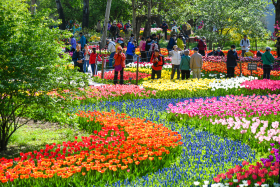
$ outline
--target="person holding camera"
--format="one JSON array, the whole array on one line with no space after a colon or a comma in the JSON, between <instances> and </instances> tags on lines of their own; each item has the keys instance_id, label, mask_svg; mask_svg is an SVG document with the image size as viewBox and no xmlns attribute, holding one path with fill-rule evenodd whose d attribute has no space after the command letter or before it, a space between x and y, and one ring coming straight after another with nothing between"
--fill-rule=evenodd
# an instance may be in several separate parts
<instances>
[{"instance_id":1,"label":"person holding camera","mask_svg":"<svg viewBox=\"0 0 280 187\"><path fill-rule=\"evenodd\" d=\"M120 45L117 49L117 51L114 56L115 61L114 68L114 84L117 84L118 82L118 72L120 72L120 84L123 84L124 83L123 78L123 72L124 72L126 56L125 55L122 51L122 47Z\"/></svg>"},{"instance_id":2,"label":"person holding camera","mask_svg":"<svg viewBox=\"0 0 280 187\"><path fill-rule=\"evenodd\" d=\"M157 79L160 79L161 77L161 73L163 64L163 60L162 58L164 57L160 56L160 53L158 49L157 48L151 58L151 61L149 62L153 63L152 70L152 72L151 79L155 79L155 75L157 75Z\"/></svg>"}]
</instances>

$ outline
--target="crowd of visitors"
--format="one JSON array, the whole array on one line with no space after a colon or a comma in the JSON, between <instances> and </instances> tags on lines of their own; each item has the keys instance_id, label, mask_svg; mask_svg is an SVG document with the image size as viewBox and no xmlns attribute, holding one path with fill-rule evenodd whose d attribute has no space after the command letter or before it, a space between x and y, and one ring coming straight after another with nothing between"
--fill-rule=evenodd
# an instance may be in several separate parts
<instances>
[{"instance_id":1,"label":"crowd of visitors","mask_svg":"<svg viewBox=\"0 0 280 187\"><path fill-rule=\"evenodd\" d=\"M108 23L107 28L110 34L109 38L106 40L107 50L110 54L109 61L109 68L113 68L115 72L114 83L117 84L118 72L120 72L120 84L123 84L123 72L126 64L136 61L135 56L135 49L138 48L141 54L141 62L152 62L152 79L160 79L162 68L164 64L164 56L160 54L160 50L159 39L156 34L144 38L142 36L138 46L134 35L131 34L128 42L126 51L122 50L125 46L124 39L119 34L120 30L128 31L131 30L131 25L129 20L125 25L120 21L114 21L112 25ZM200 79L203 62L202 57L205 56L226 56L220 47L207 54L207 49L206 38L202 37L198 42L197 47L194 48L194 54L189 57L189 51L186 47L186 37L182 32L178 35L177 30L175 19L171 25L173 34L168 43L167 47L169 56L172 57L171 63L172 65L171 79L173 79L176 71L177 75L177 79L182 79L182 80L190 78L190 73L192 72L194 78ZM87 45L87 41L83 33L79 33L81 39L77 42L73 35L68 42L72 45L70 51L74 52L72 58L75 66L77 66L80 72L88 73L89 66L91 67L93 76L97 74L97 62L98 56L96 53L96 48L89 49ZM227 77L230 78L234 77L234 70L237 65L239 58L236 50L236 46L233 44L227 54L227 59L226 63L227 67ZM263 54L258 51L257 56L263 60L264 78L269 79L272 66L274 62L274 58L270 52L271 48L267 47L265 53ZM250 41L245 34L244 37L240 42L240 46L242 50L242 57L252 57L255 55L250 50ZM161 26L165 35L166 40L168 25L164 20ZM280 53L280 37L279 37L276 44L278 56ZM96 32L102 32L100 20L98 20ZM152 26L157 27L155 20Z\"/></svg>"}]
</instances>

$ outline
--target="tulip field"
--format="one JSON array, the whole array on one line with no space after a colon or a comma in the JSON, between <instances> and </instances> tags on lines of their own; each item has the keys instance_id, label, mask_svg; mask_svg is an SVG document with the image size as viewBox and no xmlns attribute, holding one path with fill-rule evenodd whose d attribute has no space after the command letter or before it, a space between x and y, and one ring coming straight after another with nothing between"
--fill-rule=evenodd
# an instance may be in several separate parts
<instances>
[{"instance_id":1,"label":"tulip field","mask_svg":"<svg viewBox=\"0 0 280 187\"><path fill-rule=\"evenodd\" d=\"M76 131L89 133L85 136L73 136L73 141L65 141L62 137L62 143L45 144L44 148L26 152L19 153L17 157L9 158L0 158L0 186L32 186L36 187L47 186L67 187L72 186L85 186L138 187L142 186L161 187L213 187L278 186L280 153L280 130L279 126L280 104L280 85L279 74L277 70L272 71L273 80L262 80L261 62L255 59L259 64L260 68L251 75L246 68L246 58L242 63L242 72L243 76L230 79L225 79L226 73L224 59L206 57L204 61L201 79L175 80L170 80L171 72L171 65L167 62L162 71L162 79L156 80L151 80L151 62L141 63L139 67L139 85L134 85L136 70L135 62L126 66L124 73L125 85L113 85L114 72L106 72L103 80L99 74L93 79L100 81L107 84L100 86L90 86L73 90L54 89L48 92L47 97L58 102L64 102L69 107L59 107L55 110L49 110L41 120L74 126ZM235 71L236 75L240 74L240 67L236 67Z\"/></svg>"}]
</instances>

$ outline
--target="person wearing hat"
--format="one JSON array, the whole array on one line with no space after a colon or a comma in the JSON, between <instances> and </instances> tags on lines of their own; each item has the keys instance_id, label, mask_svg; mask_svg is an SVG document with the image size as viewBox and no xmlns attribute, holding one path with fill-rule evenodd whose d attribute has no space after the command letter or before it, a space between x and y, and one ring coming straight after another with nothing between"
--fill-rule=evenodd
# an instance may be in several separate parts
<instances>
[{"instance_id":1,"label":"person wearing hat","mask_svg":"<svg viewBox=\"0 0 280 187\"><path fill-rule=\"evenodd\" d=\"M109 59L109 68L112 68L114 56L116 51L115 45L116 46L115 42L111 41L112 40L107 39L106 42L108 46L107 52L108 51L110 54L111 52Z\"/></svg>"},{"instance_id":2,"label":"person wearing hat","mask_svg":"<svg viewBox=\"0 0 280 187\"><path fill-rule=\"evenodd\" d=\"M180 68L180 69L182 76L181 75L182 80L189 79L190 77L190 59L191 57L189 55L189 50L185 50L183 56L181 57Z\"/></svg>"},{"instance_id":3,"label":"person wearing hat","mask_svg":"<svg viewBox=\"0 0 280 187\"><path fill-rule=\"evenodd\" d=\"M163 23L161 27L163 31L165 34L165 40L167 40L167 34L168 26L164 20Z\"/></svg>"},{"instance_id":4,"label":"person wearing hat","mask_svg":"<svg viewBox=\"0 0 280 187\"><path fill-rule=\"evenodd\" d=\"M102 30L101 26L101 22L102 21L98 20L96 32L98 32L98 33Z\"/></svg>"},{"instance_id":5,"label":"person wearing hat","mask_svg":"<svg viewBox=\"0 0 280 187\"><path fill-rule=\"evenodd\" d=\"M146 54L147 62L150 62L150 54L149 53L152 42L151 37L149 36L147 36L146 40L146 44L145 48Z\"/></svg>"},{"instance_id":6,"label":"person wearing hat","mask_svg":"<svg viewBox=\"0 0 280 187\"><path fill-rule=\"evenodd\" d=\"M93 78L96 74L97 76L97 62L98 56L96 52L96 48L92 48L92 53L90 54L89 63L91 67L92 73Z\"/></svg>"},{"instance_id":7,"label":"person wearing hat","mask_svg":"<svg viewBox=\"0 0 280 187\"><path fill-rule=\"evenodd\" d=\"M234 69L237 65L238 56L235 47L236 49L235 45L232 45L231 48L232 49L228 51L227 58L227 63L226 61L227 67L227 77L229 78L233 78L234 76Z\"/></svg>"},{"instance_id":8,"label":"person wearing hat","mask_svg":"<svg viewBox=\"0 0 280 187\"><path fill-rule=\"evenodd\" d=\"M153 62L152 69L151 79L155 79L155 75L157 75L157 79L160 79L161 78L161 74L163 63L163 59L164 57L160 55L160 53L158 49L156 49L154 53L154 55L153 53L150 61L152 64Z\"/></svg>"},{"instance_id":9,"label":"person wearing hat","mask_svg":"<svg viewBox=\"0 0 280 187\"><path fill-rule=\"evenodd\" d=\"M217 49L217 51L214 51L214 56L225 56L223 52L219 46Z\"/></svg>"},{"instance_id":10,"label":"person wearing hat","mask_svg":"<svg viewBox=\"0 0 280 187\"><path fill-rule=\"evenodd\" d=\"M271 53L271 49L270 47L266 47L266 51L262 56L261 58L263 62L262 61L263 65L263 79L270 79L270 73L272 69L272 65L274 64L274 60L275 60L272 54Z\"/></svg>"},{"instance_id":11,"label":"person wearing hat","mask_svg":"<svg viewBox=\"0 0 280 187\"><path fill-rule=\"evenodd\" d=\"M170 51L173 49L174 45L176 45L176 34L173 34L169 41L169 42L167 46L167 50Z\"/></svg>"},{"instance_id":12,"label":"person wearing hat","mask_svg":"<svg viewBox=\"0 0 280 187\"><path fill-rule=\"evenodd\" d=\"M244 37L241 41L240 44L242 52L242 57L244 57L244 55L248 49L249 47L250 49L250 42L248 38L247 40L247 35L244 35Z\"/></svg>"},{"instance_id":13,"label":"person wearing hat","mask_svg":"<svg viewBox=\"0 0 280 187\"><path fill-rule=\"evenodd\" d=\"M133 42L129 41L127 46L127 50L126 53L127 57L126 64L128 63L132 63L133 61L133 57L135 53L136 43L135 39Z\"/></svg>"},{"instance_id":14,"label":"person wearing hat","mask_svg":"<svg viewBox=\"0 0 280 187\"><path fill-rule=\"evenodd\" d=\"M205 56L207 49L206 38L204 37L202 37L200 41L199 39L198 47L199 49L199 53L203 56Z\"/></svg>"},{"instance_id":15,"label":"person wearing hat","mask_svg":"<svg viewBox=\"0 0 280 187\"><path fill-rule=\"evenodd\" d=\"M193 74L193 78L195 78L200 79L201 77L201 71L203 63L202 59L202 55L199 53L198 52L199 49L196 46L194 49L194 54L191 56L190 61L190 69L192 70Z\"/></svg>"},{"instance_id":16,"label":"person wearing hat","mask_svg":"<svg viewBox=\"0 0 280 187\"><path fill-rule=\"evenodd\" d=\"M125 55L122 51L122 47L120 45L117 49L117 51L115 55L114 56L115 61L114 68L114 84L117 84L118 82L118 72L120 72L120 84L123 84L124 83L123 76L123 72L124 72L126 56Z\"/></svg>"},{"instance_id":17,"label":"person wearing hat","mask_svg":"<svg viewBox=\"0 0 280 187\"><path fill-rule=\"evenodd\" d=\"M142 37L139 45L139 49L141 54L141 61L143 62L147 62L145 49L146 47L146 42L144 37Z\"/></svg>"},{"instance_id":18,"label":"person wearing hat","mask_svg":"<svg viewBox=\"0 0 280 187\"><path fill-rule=\"evenodd\" d=\"M119 39L118 37L115 43L116 43L116 52L117 50L120 45L123 49L124 45L124 43L122 38L120 37Z\"/></svg>"},{"instance_id":19,"label":"person wearing hat","mask_svg":"<svg viewBox=\"0 0 280 187\"><path fill-rule=\"evenodd\" d=\"M170 51L170 54L172 58L171 64L172 62L172 68L171 79L173 79L175 74L176 69L177 71L177 79L180 79L180 66L181 58L182 50L180 48L179 49L177 45L174 45L173 49L174 50Z\"/></svg>"}]
</instances>

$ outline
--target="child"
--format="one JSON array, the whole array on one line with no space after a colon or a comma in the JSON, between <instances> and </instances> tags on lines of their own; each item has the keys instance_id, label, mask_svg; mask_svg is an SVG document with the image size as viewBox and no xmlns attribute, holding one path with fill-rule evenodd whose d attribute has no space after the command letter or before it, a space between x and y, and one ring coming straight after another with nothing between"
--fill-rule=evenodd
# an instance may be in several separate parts
<instances>
[{"instance_id":1,"label":"child","mask_svg":"<svg viewBox=\"0 0 280 187\"><path fill-rule=\"evenodd\" d=\"M90 56L89 63L91 65L92 73L93 78L96 74L97 76L97 61L98 55L96 53L96 48L92 48L93 51Z\"/></svg>"}]
</instances>

